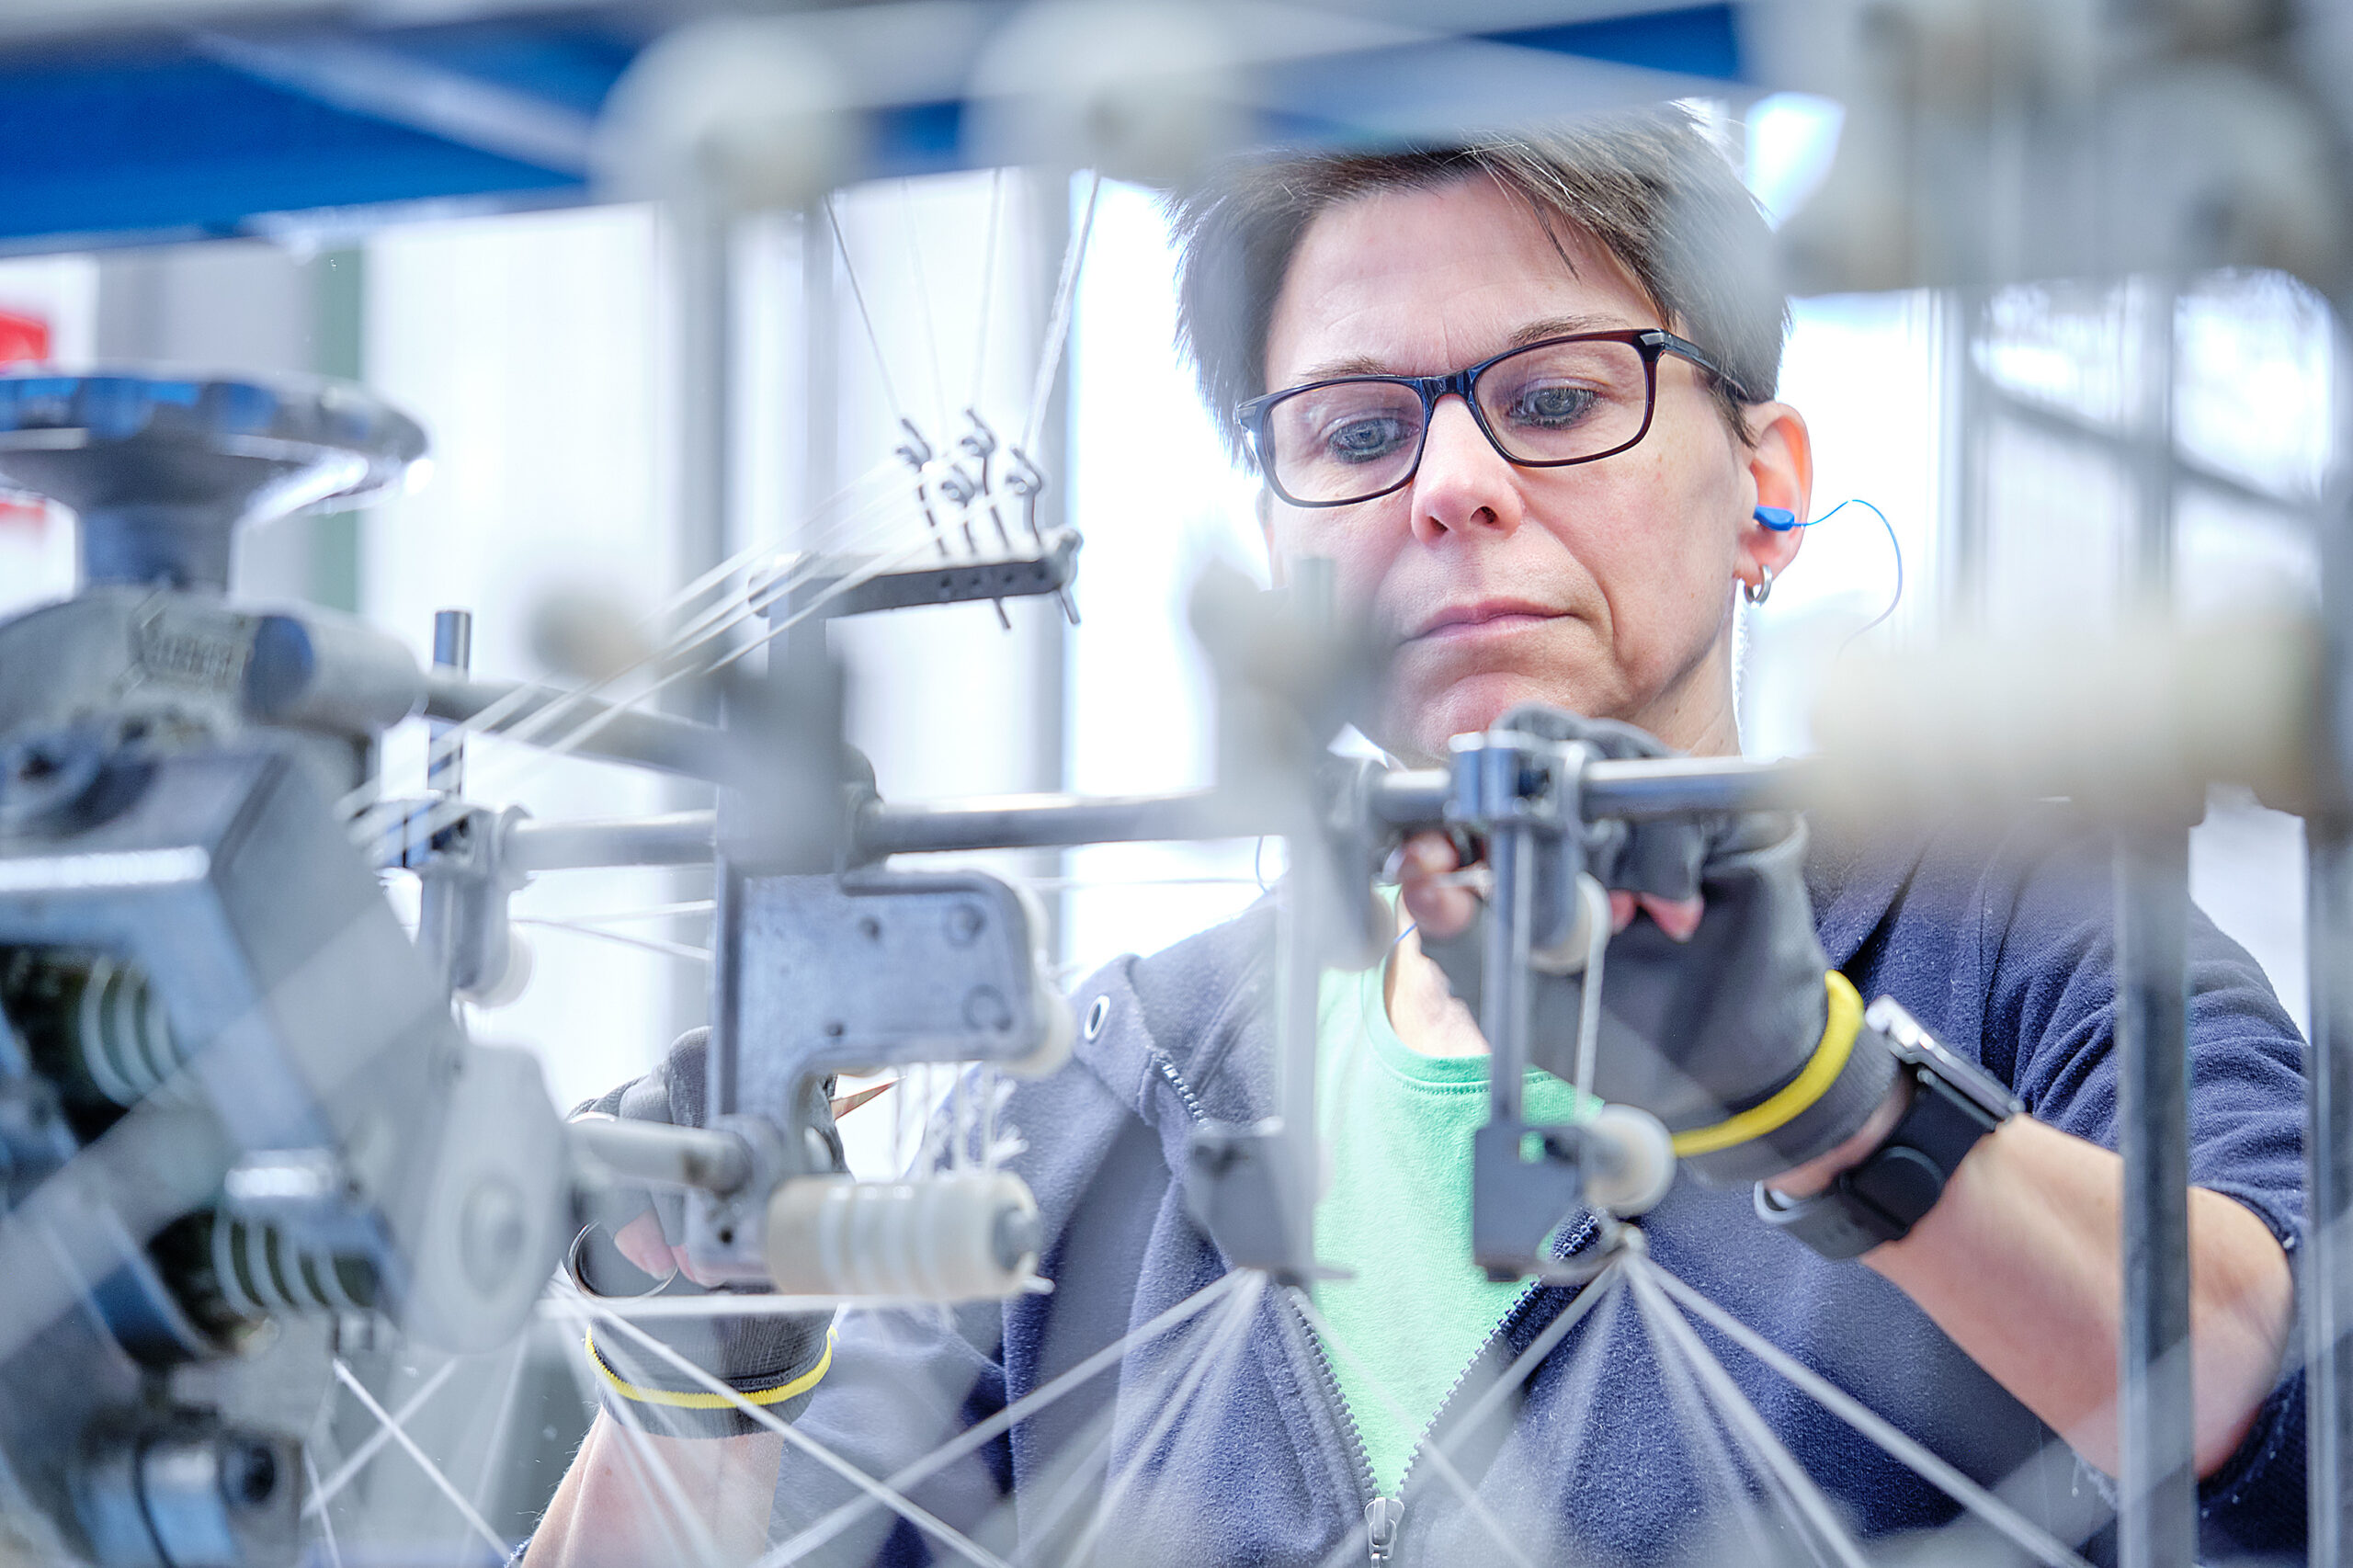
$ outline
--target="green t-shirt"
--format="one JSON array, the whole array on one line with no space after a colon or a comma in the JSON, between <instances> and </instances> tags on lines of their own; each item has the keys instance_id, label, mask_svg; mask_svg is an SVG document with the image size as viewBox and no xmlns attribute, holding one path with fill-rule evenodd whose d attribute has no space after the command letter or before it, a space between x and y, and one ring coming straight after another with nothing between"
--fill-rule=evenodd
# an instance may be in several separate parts
<instances>
[{"instance_id":1,"label":"green t-shirt","mask_svg":"<svg viewBox=\"0 0 2353 1568\"><path fill-rule=\"evenodd\" d=\"M1334 1343L1326 1346L1345 1403L1363 1438L1376 1483L1384 1494L1394 1494L1423 1430L1525 1286L1524 1282L1491 1283L1471 1261L1472 1137L1487 1118L1488 1060L1485 1056L1442 1058L1416 1054L1399 1040L1386 1014L1382 965L1367 971L1324 975L1319 999L1319 1119L1331 1163L1329 1185L1315 1211L1318 1260L1352 1272L1353 1279L1321 1281L1313 1295ZM1548 1074L1529 1071L1525 1119L1538 1124L1572 1120L1576 1091Z\"/></svg>"}]
</instances>

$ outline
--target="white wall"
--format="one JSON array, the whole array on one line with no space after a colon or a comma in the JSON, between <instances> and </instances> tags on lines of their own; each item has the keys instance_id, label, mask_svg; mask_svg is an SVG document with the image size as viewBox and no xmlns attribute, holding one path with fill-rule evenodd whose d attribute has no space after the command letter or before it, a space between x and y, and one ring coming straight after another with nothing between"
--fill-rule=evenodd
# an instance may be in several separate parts
<instances>
[{"instance_id":1,"label":"white wall","mask_svg":"<svg viewBox=\"0 0 2353 1568\"><path fill-rule=\"evenodd\" d=\"M1187 622L1187 597L1200 569L1214 559L1265 577L1265 556L1255 517L1255 483L1231 466L1175 346L1174 256L1157 199L1138 187L1106 184L1081 289L1072 365L1073 518L1086 537L1079 600L1087 619L1068 642L1070 787L1086 792L1129 793L1205 786L1214 778L1211 677ZM1080 971L1122 951L1152 951L1217 921L1259 896L1251 864L1257 846L1244 844L1104 846L1073 853L1069 960ZM1268 875L1279 869L1279 847L1269 847Z\"/></svg>"},{"instance_id":2,"label":"white wall","mask_svg":"<svg viewBox=\"0 0 2353 1568\"><path fill-rule=\"evenodd\" d=\"M370 242L366 358L374 389L425 423L434 444L430 483L369 515L363 544L364 611L429 658L434 611L460 607L474 611L473 670L489 677L538 677L528 633L532 610L551 589L583 590L636 615L654 611L670 587L669 497L662 463L664 322L656 227L647 209L620 207L401 228ZM529 1045L540 1053L559 1101L567 1105L643 1071L667 1041L667 987L675 960L609 941L558 930L530 930L538 967L530 989L514 1007L477 1017L479 1034ZM535 752L487 743L475 747L469 789L492 804L522 803L539 818L649 813L667 807L660 783L633 770L572 761L542 762ZM644 907L674 896L657 872L551 872L514 900L517 915L543 918ZM413 723L387 743L384 773L392 792L420 790L426 734ZM616 929L661 938L674 935L658 923L636 922Z\"/></svg>"}]
</instances>

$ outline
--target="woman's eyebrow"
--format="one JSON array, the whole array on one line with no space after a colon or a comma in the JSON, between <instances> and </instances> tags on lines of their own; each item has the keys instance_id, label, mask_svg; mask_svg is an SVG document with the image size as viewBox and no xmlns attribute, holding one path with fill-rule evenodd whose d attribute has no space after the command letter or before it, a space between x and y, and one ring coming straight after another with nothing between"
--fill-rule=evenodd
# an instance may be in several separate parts
<instances>
[{"instance_id":1,"label":"woman's eyebrow","mask_svg":"<svg viewBox=\"0 0 2353 1568\"><path fill-rule=\"evenodd\" d=\"M1295 384L1306 384L1317 381L1356 376L1386 376L1411 373L1399 371L1387 363L1370 356L1355 356L1345 358L1327 361L1310 367L1302 373Z\"/></svg>"},{"instance_id":2,"label":"woman's eyebrow","mask_svg":"<svg viewBox=\"0 0 2353 1568\"><path fill-rule=\"evenodd\" d=\"M1507 341L1507 347L1517 348L1549 339L1593 332L1625 329L1633 324L1614 317L1588 315L1568 315L1543 319L1527 324L1514 332Z\"/></svg>"}]
</instances>

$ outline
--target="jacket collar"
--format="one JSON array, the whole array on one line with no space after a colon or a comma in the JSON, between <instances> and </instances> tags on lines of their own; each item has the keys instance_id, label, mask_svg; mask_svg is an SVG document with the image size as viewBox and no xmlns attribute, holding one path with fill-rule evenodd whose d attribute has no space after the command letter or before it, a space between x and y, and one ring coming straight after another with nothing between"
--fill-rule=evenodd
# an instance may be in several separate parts
<instances>
[{"instance_id":1,"label":"jacket collar","mask_svg":"<svg viewBox=\"0 0 2353 1568\"><path fill-rule=\"evenodd\" d=\"M1880 835L1826 827L1817 820L1809 820L1810 843L1804 871L1819 937L1832 969L1847 967L1881 925L1916 869L1927 848L1927 835L1915 832Z\"/></svg>"},{"instance_id":2,"label":"jacket collar","mask_svg":"<svg viewBox=\"0 0 2353 1568\"><path fill-rule=\"evenodd\" d=\"M1137 1116L1180 1144L1194 1124L1203 1120L1245 1124L1269 1113L1275 922L1271 897L1240 915L1148 958L1123 957L1097 972L1073 993L1073 1005L1081 1025L1074 1056Z\"/></svg>"}]
</instances>

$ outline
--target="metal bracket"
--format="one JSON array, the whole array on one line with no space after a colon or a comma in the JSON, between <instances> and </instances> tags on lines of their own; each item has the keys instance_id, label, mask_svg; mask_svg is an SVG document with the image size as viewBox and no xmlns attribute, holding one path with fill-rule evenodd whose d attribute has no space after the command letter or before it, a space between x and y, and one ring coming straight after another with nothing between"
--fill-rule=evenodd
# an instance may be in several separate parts
<instances>
[{"instance_id":1,"label":"metal bracket","mask_svg":"<svg viewBox=\"0 0 2353 1568\"><path fill-rule=\"evenodd\" d=\"M1189 1141L1185 1191L1186 1210L1233 1267L1267 1271L1279 1284L1304 1284L1323 1272L1298 1260L1298 1239L1306 1234L1304 1208L1312 1201L1290 1174L1300 1167L1289 1152L1289 1138L1280 1121L1271 1119L1248 1126L1213 1124L1195 1129Z\"/></svg>"},{"instance_id":2,"label":"metal bracket","mask_svg":"<svg viewBox=\"0 0 2353 1568\"><path fill-rule=\"evenodd\" d=\"M1473 1133L1472 1198L1472 1256L1492 1281L1514 1280L1538 1269L1543 1260L1545 1238L1582 1205L1584 1186L1580 1162L1586 1135L1577 1126L1535 1126L1518 1120L1492 1119Z\"/></svg>"},{"instance_id":3,"label":"metal bracket","mask_svg":"<svg viewBox=\"0 0 2353 1568\"><path fill-rule=\"evenodd\" d=\"M740 952L759 954L759 962L734 965L722 998L722 1040L731 1071L714 1074L714 1110L784 1114L807 1078L838 1071L934 1062L981 1061L1022 1072L1049 1069L1068 1047L1066 1010L1036 973L1030 912L1015 888L985 873L909 872L870 869L841 875L733 876L723 892L722 937Z\"/></svg>"},{"instance_id":4,"label":"metal bracket","mask_svg":"<svg viewBox=\"0 0 2353 1568\"><path fill-rule=\"evenodd\" d=\"M528 874L508 865L504 851L511 827L529 815L521 808L465 807L453 822L446 820L452 807L428 798L404 803L398 821L388 830L380 863L411 871L428 890L417 944L454 994L491 1006L506 997L516 952L507 914L508 899L529 881ZM444 824L427 835L414 832L415 823L433 820L438 812Z\"/></svg>"},{"instance_id":5,"label":"metal bracket","mask_svg":"<svg viewBox=\"0 0 2353 1568\"><path fill-rule=\"evenodd\" d=\"M1081 537L1074 529L1058 528L1043 536L1030 550L1012 549L999 554L938 560L922 566L892 571L870 571L876 558L836 557L817 573L800 577L788 590L770 596L767 585L755 584L751 594L770 623L790 619L822 604L815 613L830 619L912 607L1063 594L1074 578Z\"/></svg>"}]
</instances>

